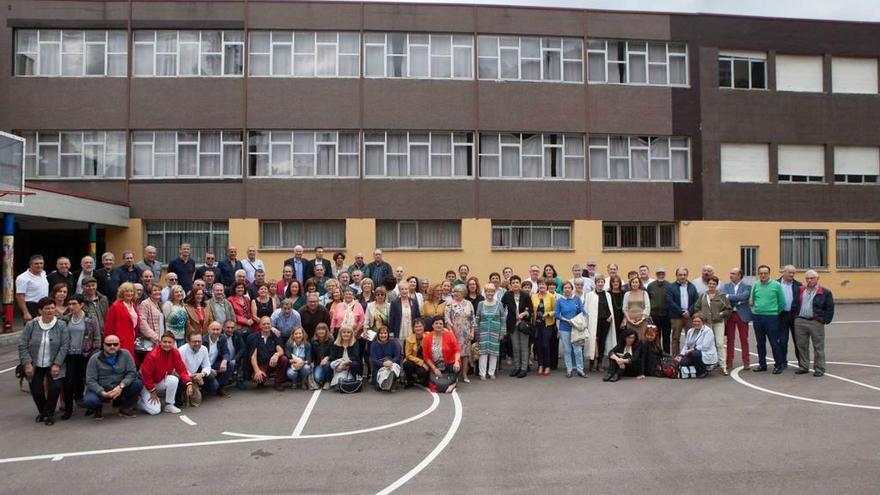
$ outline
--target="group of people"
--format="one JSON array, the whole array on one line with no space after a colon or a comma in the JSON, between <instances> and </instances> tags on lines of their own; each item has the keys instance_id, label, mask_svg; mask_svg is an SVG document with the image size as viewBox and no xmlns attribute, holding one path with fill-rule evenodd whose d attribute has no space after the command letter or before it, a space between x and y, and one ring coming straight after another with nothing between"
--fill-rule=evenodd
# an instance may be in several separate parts
<instances>
[{"instance_id":1,"label":"group of people","mask_svg":"<svg viewBox=\"0 0 880 495\"><path fill-rule=\"evenodd\" d=\"M434 283L391 266L378 248L368 264L361 253L349 265L343 252L325 260L323 248L315 248L314 259L305 259L302 246L294 247L294 256L284 261L281 280L267 280L266 268L253 246L241 260L235 247L228 247L224 261L207 252L204 265L196 266L190 244L181 244L178 257L168 263L165 277L154 246L147 246L139 263L131 250L122 254L123 264L116 267L113 253L103 253L99 270L90 256L83 257L76 273L67 257L56 259L56 270L46 274L42 255L31 256L28 270L16 277L16 301L26 323L19 343L20 371L27 378L38 411L37 422L53 425L58 399L63 396L63 419L69 419L76 405L101 420L105 404L116 406L121 417L135 417L135 411L179 413L182 405L200 406L204 394L228 397L228 387L267 386L357 392L366 382L380 392L420 386L435 392L450 392L471 379L495 380L503 361L510 365L510 377L547 376L558 367L560 347L566 377L587 377L590 371L605 371L604 380L612 383L623 377L669 376L669 369L687 369L700 378L716 367L726 376L735 359L735 338L739 335L742 365L750 367L748 324L753 322L758 348L758 371L768 371L766 345L770 343L775 375L786 369L789 334L794 337L800 375L810 370L810 346L814 352L813 375L825 374L824 327L834 316L832 292L818 284L819 274L808 269L804 285L795 279L796 267L785 267L779 280L772 280L769 266L759 266L755 285L744 283L741 269L733 268L723 285L711 266L703 266L701 275L690 281L687 267L676 268L674 280L666 280L666 269L641 266L621 278L617 264L608 264L603 275L593 262L573 266L567 278L551 264L530 266L526 278L506 267L482 281L463 263Z\"/></svg>"}]
</instances>

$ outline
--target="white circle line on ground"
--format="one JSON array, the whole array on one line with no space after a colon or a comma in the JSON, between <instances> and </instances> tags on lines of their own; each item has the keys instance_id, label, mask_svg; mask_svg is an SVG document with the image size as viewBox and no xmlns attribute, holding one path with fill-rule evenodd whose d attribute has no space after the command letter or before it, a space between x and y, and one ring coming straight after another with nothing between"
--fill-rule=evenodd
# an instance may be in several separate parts
<instances>
[{"instance_id":1,"label":"white circle line on ground","mask_svg":"<svg viewBox=\"0 0 880 495\"><path fill-rule=\"evenodd\" d=\"M828 325L841 324L863 324L876 323L880 323L880 320L865 320L861 321L833 321Z\"/></svg>"},{"instance_id":2,"label":"white circle line on ground","mask_svg":"<svg viewBox=\"0 0 880 495\"><path fill-rule=\"evenodd\" d=\"M197 424L196 422L191 419L186 415L181 415L180 414L179 419L185 423L190 426L196 426Z\"/></svg>"},{"instance_id":3,"label":"white circle line on ground","mask_svg":"<svg viewBox=\"0 0 880 495\"><path fill-rule=\"evenodd\" d=\"M1 370L0 369L0 374L6 373L14 370L15 368L16 370L16 366L14 366L9 368Z\"/></svg>"},{"instance_id":4,"label":"white circle line on ground","mask_svg":"<svg viewBox=\"0 0 880 495\"><path fill-rule=\"evenodd\" d=\"M422 461L401 477L383 490L377 493L377 495L388 495L408 482L434 461L442 452L456 434L461 422L463 415L463 408L459 397L456 390L452 394L455 410L455 415L452 424L440 442ZM434 394L436 399L438 394Z\"/></svg>"},{"instance_id":5,"label":"white circle line on ground","mask_svg":"<svg viewBox=\"0 0 880 495\"><path fill-rule=\"evenodd\" d=\"M753 389L774 395L797 400L829 405L862 409L875 410L880 410L880 406L873 406L867 405L824 400L784 393L772 390L749 383L740 377L740 373L745 367L739 366L732 371L730 375L736 382Z\"/></svg>"},{"instance_id":6,"label":"white circle line on ground","mask_svg":"<svg viewBox=\"0 0 880 495\"><path fill-rule=\"evenodd\" d=\"M880 391L880 387L878 387L868 384L826 372L824 376L839 380L876 391ZM825 364L830 364L850 366L858 366L865 367L880 368L880 366L861 363L842 362L830 361ZM766 357L767 363L776 363L772 358ZM796 361L788 361L789 365L799 366ZM758 356L757 353L749 352L750 355ZM734 349L741 352L741 349L735 347ZM814 371L812 368L810 371Z\"/></svg>"}]
</instances>

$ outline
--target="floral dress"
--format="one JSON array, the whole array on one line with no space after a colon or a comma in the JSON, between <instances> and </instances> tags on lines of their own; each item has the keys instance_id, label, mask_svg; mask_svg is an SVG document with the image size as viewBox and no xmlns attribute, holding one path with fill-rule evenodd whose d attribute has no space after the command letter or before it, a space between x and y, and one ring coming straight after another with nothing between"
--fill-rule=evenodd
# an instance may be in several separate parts
<instances>
[{"instance_id":1,"label":"floral dress","mask_svg":"<svg viewBox=\"0 0 880 495\"><path fill-rule=\"evenodd\" d=\"M471 331L475 329L476 325L473 305L468 301L464 299L458 303L454 300L447 302L445 312L445 323L455 334L459 343L461 356L470 356Z\"/></svg>"},{"instance_id":2,"label":"floral dress","mask_svg":"<svg viewBox=\"0 0 880 495\"><path fill-rule=\"evenodd\" d=\"M480 355L487 355L498 356L500 349L500 342L502 329L506 324L506 320L507 314L506 307L496 300L491 303L484 301L478 303L475 317Z\"/></svg>"}]
</instances>

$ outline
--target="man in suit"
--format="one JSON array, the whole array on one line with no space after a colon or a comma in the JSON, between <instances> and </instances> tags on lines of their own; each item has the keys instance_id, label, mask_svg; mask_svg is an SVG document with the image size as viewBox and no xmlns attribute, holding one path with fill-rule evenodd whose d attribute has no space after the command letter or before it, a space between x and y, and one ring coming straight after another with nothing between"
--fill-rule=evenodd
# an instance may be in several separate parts
<instances>
[{"instance_id":1,"label":"man in suit","mask_svg":"<svg viewBox=\"0 0 880 495\"><path fill-rule=\"evenodd\" d=\"M332 265L330 260L324 259L324 248L318 245L315 249L315 258L308 263L307 279L311 278L315 276L315 266L320 265L324 266L324 271L323 275L327 277L332 277Z\"/></svg>"},{"instance_id":2,"label":"man in suit","mask_svg":"<svg viewBox=\"0 0 880 495\"><path fill-rule=\"evenodd\" d=\"M730 370L735 356L735 341L737 333L739 334L742 364L746 368L750 368L749 339L749 323L752 317L749 301L751 293L751 286L742 281L743 275L741 268L733 267L729 275L730 281L721 287L721 292L727 295L733 310L725 325L725 334L727 343L726 358L727 369Z\"/></svg>"},{"instance_id":3,"label":"man in suit","mask_svg":"<svg viewBox=\"0 0 880 495\"><path fill-rule=\"evenodd\" d=\"M296 245L294 248L294 256L285 260L284 263L285 266L290 266L294 268L294 276L302 285L309 277L309 261L303 258L304 248L300 245Z\"/></svg>"},{"instance_id":4,"label":"man in suit","mask_svg":"<svg viewBox=\"0 0 880 495\"><path fill-rule=\"evenodd\" d=\"M221 321L213 321L208 328L208 334L205 339L204 345L208 352L209 360L218 384L217 395L228 398L228 394L224 391L224 387L230 382L234 372L234 363L230 357L229 348L227 341L227 336L223 334Z\"/></svg>"},{"instance_id":5,"label":"man in suit","mask_svg":"<svg viewBox=\"0 0 880 495\"><path fill-rule=\"evenodd\" d=\"M672 353L677 353L680 349L680 342L682 331L689 328L691 319L698 296L697 290L693 283L689 282L687 278L689 273L687 267L679 267L676 271L676 281L669 286L666 293L667 303L667 308L670 322L671 332L671 347Z\"/></svg>"},{"instance_id":6,"label":"man in suit","mask_svg":"<svg viewBox=\"0 0 880 495\"><path fill-rule=\"evenodd\" d=\"M802 284L794 278L796 273L796 267L792 265L787 265L783 268L781 276L778 280L782 287L785 298L785 308L779 317L780 321L779 336L779 346L783 361L783 369L787 368L788 364L788 350L789 336L795 344L795 355L800 362L800 355L799 350L796 344L795 329L795 318L799 314L800 304L799 300Z\"/></svg>"}]
</instances>

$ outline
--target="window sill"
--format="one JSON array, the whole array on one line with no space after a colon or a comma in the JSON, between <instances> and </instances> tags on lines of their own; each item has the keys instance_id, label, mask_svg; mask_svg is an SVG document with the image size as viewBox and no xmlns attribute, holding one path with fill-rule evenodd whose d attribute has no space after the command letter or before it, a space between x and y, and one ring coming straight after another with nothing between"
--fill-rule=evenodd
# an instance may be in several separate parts
<instances>
[{"instance_id":1,"label":"window sill","mask_svg":"<svg viewBox=\"0 0 880 495\"><path fill-rule=\"evenodd\" d=\"M681 248L623 248L603 247L602 251L605 252L661 252L678 253L682 252Z\"/></svg>"},{"instance_id":2,"label":"window sill","mask_svg":"<svg viewBox=\"0 0 880 495\"><path fill-rule=\"evenodd\" d=\"M857 273L861 272L870 273L876 273L880 272L880 266L875 268L837 268L836 271L842 273ZM820 271L819 269L815 271ZM824 270L827 271L829 270Z\"/></svg>"},{"instance_id":3,"label":"window sill","mask_svg":"<svg viewBox=\"0 0 880 495\"><path fill-rule=\"evenodd\" d=\"M480 176L479 180L496 181L530 181L561 182L586 182L586 178L558 178L554 177L550 178L542 177L492 177Z\"/></svg>"},{"instance_id":4,"label":"window sill","mask_svg":"<svg viewBox=\"0 0 880 495\"><path fill-rule=\"evenodd\" d=\"M618 83L602 81L588 81L588 85L596 85L611 86L624 87L628 86L654 88L674 88L691 89L691 84L660 84L638 83Z\"/></svg>"},{"instance_id":5,"label":"window sill","mask_svg":"<svg viewBox=\"0 0 880 495\"><path fill-rule=\"evenodd\" d=\"M87 177L26 177L25 180L28 181L57 182L66 182L89 181L89 182L96 181L125 181L126 177L103 177L99 176Z\"/></svg>"},{"instance_id":6,"label":"window sill","mask_svg":"<svg viewBox=\"0 0 880 495\"><path fill-rule=\"evenodd\" d=\"M631 183L648 184L677 184L675 183L687 184L692 183L692 179L666 180L635 179L619 179L597 178L590 177L590 182L611 183L620 183L627 184Z\"/></svg>"},{"instance_id":7,"label":"window sill","mask_svg":"<svg viewBox=\"0 0 880 495\"><path fill-rule=\"evenodd\" d=\"M378 249L382 249L383 252L449 252L462 252L463 248L459 247L451 248L433 248L429 247L419 248L405 248L383 247L378 247Z\"/></svg>"},{"instance_id":8,"label":"window sill","mask_svg":"<svg viewBox=\"0 0 880 495\"><path fill-rule=\"evenodd\" d=\"M258 249L262 252L272 252L276 253L285 252L292 252L295 246L285 247L266 247L262 246ZM343 247L338 247L322 246L325 250L325 252L345 252L347 248ZM312 250L315 248L307 246L304 246L304 250ZM303 259L306 260L305 256Z\"/></svg>"},{"instance_id":9,"label":"window sill","mask_svg":"<svg viewBox=\"0 0 880 495\"><path fill-rule=\"evenodd\" d=\"M573 252L576 250L573 248L512 248L496 247L494 246L490 248L494 252L531 252L535 251L548 252Z\"/></svg>"}]
</instances>

